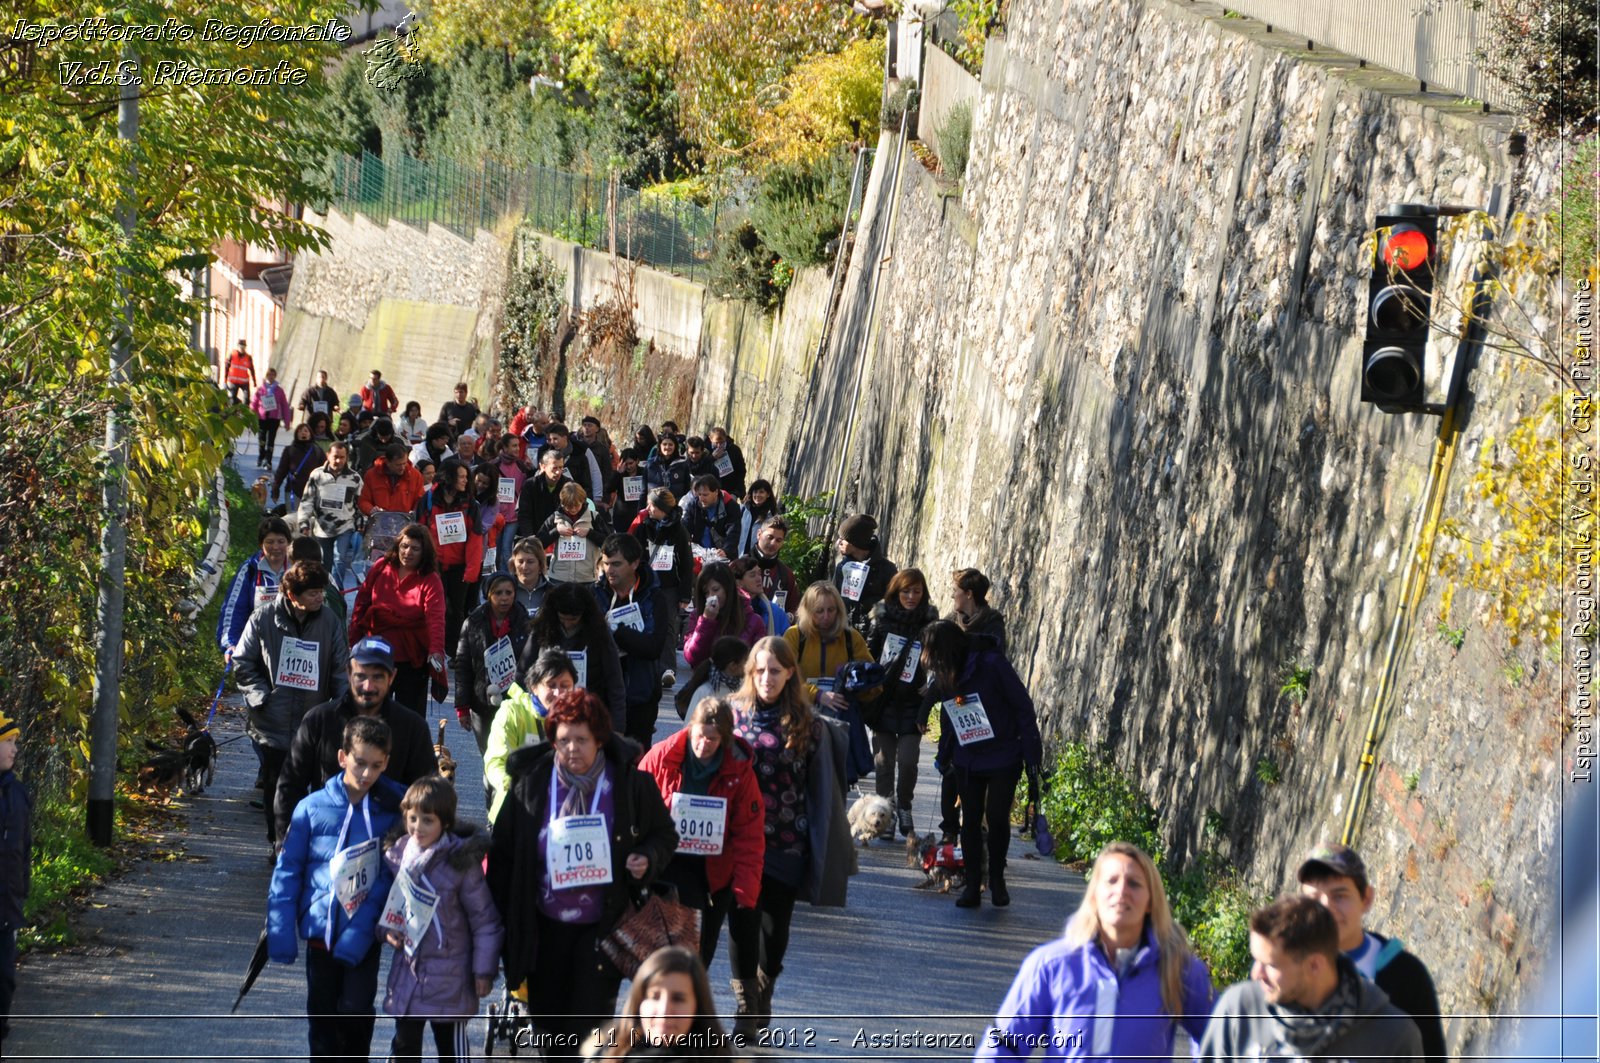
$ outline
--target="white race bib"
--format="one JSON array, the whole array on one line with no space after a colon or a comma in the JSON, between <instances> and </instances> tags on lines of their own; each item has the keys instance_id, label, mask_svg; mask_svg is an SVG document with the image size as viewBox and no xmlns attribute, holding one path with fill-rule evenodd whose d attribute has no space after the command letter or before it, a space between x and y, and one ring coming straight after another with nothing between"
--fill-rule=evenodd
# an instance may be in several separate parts
<instances>
[{"instance_id":1,"label":"white race bib","mask_svg":"<svg viewBox=\"0 0 1600 1063\"><path fill-rule=\"evenodd\" d=\"M491 546L485 550L482 565L482 572L490 572L495 568L498 556L498 547Z\"/></svg>"},{"instance_id":2,"label":"white race bib","mask_svg":"<svg viewBox=\"0 0 1600 1063\"><path fill-rule=\"evenodd\" d=\"M549 824L546 851L546 862L552 889L556 890L576 887L605 885L613 882L610 843L603 815L595 815L554 817Z\"/></svg>"},{"instance_id":3,"label":"white race bib","mask_svg":"<svg viewBox=\"0 0 1600 1063\"><path fill-rule=\"evenodd\" d=\"M465 543L467 539L467 528L465 514L460 512L439 513L435 517L436 531L440 545L447 545Z\"/></svg>"},{"instance_id":4,"label":"white race bib","mask_svg":"<svg viewBox=\"0 0 1600 1063\"><path fill-rule=\"evenodd\" d=\"M568 650L567 655L574 665L577 680L576 685L587 689L587 651L572 651Z\"/></svg>"},{"instance_id":5,"label":"white race bib","mask_svg":"<svg viewBox=\"0 0 1600 1063\"><path fill-rule=\"evenodd\" d=\"M371 838L359 844L337 852L330 862L330 876L334 885L335 898L348 916L352 916L365 900L376 881L381 856L379 839Z\"/></svg>"},{"instance_id":6,"label":"white race bib","mask_svg":"<svg viewBox=\"0 0 1600 1063\"><path fill-rule=\"evenodd\" d=\"M954 727L958 744L964 746L991 739L995 734L980 697L974 694L944 701L943 708L950 718Z\"/></svg>"},{"instance_id":7,"label":"white race bib","mask_svg":"<svg viewBox=\"0 0 1600 1063\"><path fill-rule=\"evenodd\" d=\"M622 480L622 495L625 501L638 501L644 496L644 476L624 476Z\"/></svg>"},{"instance_id":8,"label":"white race bib","mask_svg":"<svg viewBox=\"0 0 1600 1063\"><path fill-rule=\"evenodd\" d=\"M673 569L675 553L673 544L667 543L658 545L652 550L651 559L651 568L655 571L669 571Z\"/></svg>"},{"instance_id":9,"label":"white race bib","mask_svg":"<svg viewBox=\"0 0 1600 1063\"><path fill-rule=\"evenodd\" d=\"M267 415L275 417L278 410L275 394L269 391L262 394L261 399L261 403L263 411Z\"/></svg>"},{"instance_id":10,"label":"white race bib","mask_svg":"<svg viewBox=\"0 0 1600 1063\"><path fill-rule=\"evenodd\" d=\"M892 633L886 635L881 658L879 663L887 667L891 666L905 648L907 640L903 637ZM919 661L922 647L920 641L913 641L906 657L904 665L898 677L901 682L913 682Z\"/></svg>"},{"instance_id":11,"label":"white race bib","mask_svg":"<svg viewBox=\"0 0 1600 1063\"><path fill-rule=\"evenodd\" d=\"M723 852L726 820L727 798L691 795L679 792L672 795L670 812L679 836L677 852L698 855L719 855Z\"/></svg>"},{"instance_id":12,"label":"white race bib","mask_svg":"<svg viewBox=\"0 0 1600 1063\"><path fill-rule=\"evenodd\" d=\"M729 455L724 454L714 462L714 467L719 477L724 478L731 476L733 473L733 464Z\"/></svg>"},{"instance_id":13,"label":"white race bib","mask_svg":"<svg viewBox=\"0 0 1600 1063\"><path fill-rule=\"evenodd\" d=\"M581 535L575 536L563 536L558 537L556 556L557 561L582 562L587 556L587 539Z\"/></svg>"},{"instance_id":14,"label":"white race bib","mask_svg":"<svg viewBox=\"0 0 1600 1063\"><path fill-rule=\"evenodd\" d=\"M514 478L506 477L498 478L497 501L502 504L512 505L516 503L517 483Z\"/></svg>"},{"instance_id":15,"label":"white race bib","mask_svg":"<svg viewBox=\"0 0 1600 1063\"><path fill-rule=\"evenodd\" d=\"M314 691L320 687L320 644L316 642L285 637L282 642L275 685L299 690Z\"/></svg>"},{"instance_id":16,"label":"white race bib","mask_svg":"<svg viewBox=\"0 0 1600 1063\"><path fill-rule=\"evenodd\" d=\"M772 598L777 607L786 611L787 589L781 589L776 591Z\"/></svg>"},{"instance_id":17,"label":"white race bib","mask_svg":"<svg viewBox=\"0 0 1600 1063\"><path fill-rule=\"evenodd\" d=\"M379 930L392 931L404 937L404 950L408 956L414 955L417 946L432 923L439 899L437 893L415 882L408 871L402 870L395 878L379 921Z\"/></svg>"},{"instance_id":18,"label":"white race bib","mask_svg":"<svg viewBox=\"0 0 1600 1063\"><path fill-rule=\"evenodd\" d=\"M606 620L611 631L616 631L618 627L625 626L640 632L644 632L644 623L641 610L636 603L630 603L610 610L606 615Z\"/></svg>"},{"instance_id":19,"label":"white race bib","mask_svg":"<svg viewBox=\"0 0 1600 1063\"><path fill-rule=\"evenodd\" d=\"M327 414L331 411L328 401L321 401L313 400L312 407L313 414Z\"/></svg>"},{"instance_id":20,"label":"white race bib","mask_svg":"<svg viewBox=\"0 0 1600 1063\"><path fill-rule=\"evenodd\" d=\"M255 588L254 595L255 607L276 601L279 589L276 584L258 583Z\"/></svg>"},{"instance_id":21,"label":"white race bib","mask_svg":"<svg viewBox=\"0 0 1600 1063\"><path fill-rule=\"evenodd\" d=\"M860 601L865 585L869 569L867 564L860 562L848 562L843 565L843 577L841 593L845 599L855 602Z\"/></svg>"},{"instance_id":22,"label":"white race bib","mask_svg":"<svg viewBox=\"0 0 1600 1063\"><path fill-rule=\"evenodd\" d=\"M811 684L816 687L819 693L830 693L834 691L835 687L835 678L814 678L810 680Z\"/></svg>"},{"instance_id":23,"label":"white race bib","mask_svg":"<svg viewBox=\"0 0 1600 1063\"><path fill-rule=\"evenodd\" d=\"M492 693L505 693L516 679L517 661L510 639L507 635L499 638L486 649L485 659L488 690Z\"/></svg>"}]
</instances>

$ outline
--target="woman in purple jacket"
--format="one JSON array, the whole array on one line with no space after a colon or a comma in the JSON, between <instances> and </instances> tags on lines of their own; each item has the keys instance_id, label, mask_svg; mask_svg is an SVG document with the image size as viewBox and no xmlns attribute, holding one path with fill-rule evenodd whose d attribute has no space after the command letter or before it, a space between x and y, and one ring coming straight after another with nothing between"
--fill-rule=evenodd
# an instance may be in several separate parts
<instances>
[{"instance_id":1,"label":"woman in purple jacket","mask_svg":"<svg viewBox=\"0 0 1600 1063\"><path fill-rule=\"evenodd\" d=\"M1183 929L1173 920L1162 882L1149 856L1132 844L1118 841L1107 846L1097 858L1080 906L1061 939L1039 947L1027 957L976 1054L975 1060L1028 1059L1039 1048L1042 1060L1137 1060L1172 1059L1177 1026L1181 1025L1198 1044L1215 999L1208 968L1192 953Z\"/></svg>"},{"instance_id":2,"label":"woman in purple jacket","mask_svg":"<svg viewBox=\"0 0 1600 1063\"><path fill-rule=\"evenodd\" d=\"M922 665L932 677L930 690L941 709L941 732L936 763L943 772L952 772L961 804L961 840L966 862L966 884L955 904L969 909L979 906L986 858L991 902L998 908L1010 904L1004 874L1011 832L1010 815L1023 766L1037 770L1043 755L1032 698L1003 653L991 641L975 640L955 622L940 620L924 628ZM987 854L983 831L985 818L988 826Z\"/></svg>"},{"instance_id":3,"label":"woman in purple jacket","mask_svg":"<svg viewBox=\"0 0 1600 1063\"><path fill-rule=\"evenodd\" d=\"M397 950L390 967L384 1010L396 1019L390 1055L397 1061L420 1059L424 1027L430 1021L440 1062L470 1059L466 1023L478 1014L480 1000L494 985L504 930L481 869L488 839L465 838L454 833L457 799L452 784L438 775L413 782L401 804L407 835L391 845L384 856L396 879L379 928ZM397 913L396 895L404 892L411 904Z\"/></svg>"}]
</instances>

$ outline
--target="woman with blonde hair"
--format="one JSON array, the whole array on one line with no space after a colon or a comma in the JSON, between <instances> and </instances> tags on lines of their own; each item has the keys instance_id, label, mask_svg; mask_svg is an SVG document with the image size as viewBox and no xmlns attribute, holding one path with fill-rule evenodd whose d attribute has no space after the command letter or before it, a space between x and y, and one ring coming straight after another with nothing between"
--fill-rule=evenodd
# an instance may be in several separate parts
<instances>
[{"instance_id":1,"label":"woman with blonde hair","mask_svg":"<svg viewBox=\"0 0 1600 1063\"><path fill-rule=\"evenodd\" d=\"M848 699L834 689L837 671L848 662L873 660L866 638L847 623L844 601L832 582L818 581L807 587L798 606L794 625L786 631L783 637L793 651L811 697L819 706L836 714L842 714L850 708ZM861 700L870 702L878 698L880 691L875 689L866 693Z\"/></svg>"},{"instance_id":2,"label":"woman with blonde hair","mask_svg":"<svg viewBox=\"0 0 1600 1063\"><path fill-rule=\"evenodd\" d=\"M757 907L760 923L756 969L757 1001L748 1007L750 1028L761 1029L771 1022L773 985L781 971L796 899L803 898L815 906L844 907L849 875L855 873L855 854L843 801L848 736L842 724L816 716L793 649L785 640L768 636L757 642L751 652L740 691L730 700L734 713L734 733L752 749L756 779L764 808L764 855ZM737 935L730 935L730 957L734 970L749 969Z\"/></svg>"},{"instance_id":3,"label":"woman with blonde hair","mask_svg":"<svg viewBox=\"0 0 1600 1063\"><path fill-rule=\"evenodd\" d=\"M1107 844L1096 860L1079 908L1067 924L1063 938L1035 949L1024 961L974 1059L979 1060L1026 1059L1042 1044L1045 1060L1143 1060L1172 1057L1177 1026L1181 1025L1198 1044L1215 999L1209 972L1191 950L1183 929L1174 921L1160 876L1148 854L1128 842Z\"/></svg>"}]
</instances>

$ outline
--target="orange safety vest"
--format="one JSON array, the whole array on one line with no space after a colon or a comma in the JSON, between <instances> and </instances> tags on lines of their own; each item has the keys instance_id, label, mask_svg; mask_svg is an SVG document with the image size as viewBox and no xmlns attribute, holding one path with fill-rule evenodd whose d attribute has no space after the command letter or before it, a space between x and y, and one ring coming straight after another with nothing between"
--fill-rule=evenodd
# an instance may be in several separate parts
<instances>
[{"instance_id":1,"label":"orange safety vest","mask_svg":"<svg viewBox=\"0 0 1600 1063\"><path fill-rule=\"evenodd\" d=\"M236 352L230 354L227 369L227 382L231 385L250 385L253 372L253 358L249 355Z\"/></svg>"}]
</instances>

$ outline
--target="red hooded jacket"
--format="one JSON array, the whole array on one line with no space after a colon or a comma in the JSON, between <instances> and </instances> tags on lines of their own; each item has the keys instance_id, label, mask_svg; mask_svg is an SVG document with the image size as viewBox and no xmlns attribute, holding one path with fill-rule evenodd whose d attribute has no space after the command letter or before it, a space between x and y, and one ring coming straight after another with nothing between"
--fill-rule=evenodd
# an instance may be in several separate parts
<instances>
[{"instance_id":1,"label":"red hooded jacket","mask_svg":"<svg viewBox=\"0 0 1600 1063\"><path fill-rule=\"evenodd\" d=\"M359 590L350 616L349 645L370 634L389 640L397 663L423 666L431 654L445 655L445 618L446 606L442 581L437 573L422 575L391 565L385 557L373 564Z\"/></svg>"},{"instance_id":2,"label":"red hooded jacket","mask_svg":"<svg viewBox=\"0 0 1600 1063\"><path fill-rule=\"evenodd\" d=\"M752 749L744 739L734 736L731 746L725 746L721 766L709 785L709 796L727 798L728 820L725 826L723 853L705 857L708 884L712 894L732 884L737 907L754 908L759 897L765 851L765 808L754 773ZM672 795L680 790L683 762L688 753L689 728L685 728L652 747L641 760L639 768L652 776L670 810Z\"/></svg>"}]
</instances>

